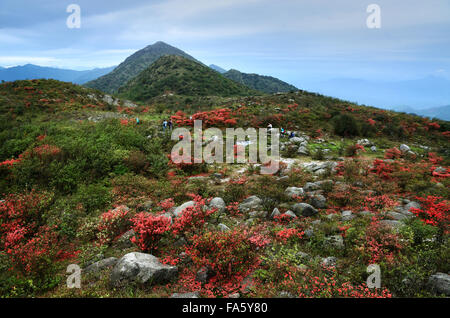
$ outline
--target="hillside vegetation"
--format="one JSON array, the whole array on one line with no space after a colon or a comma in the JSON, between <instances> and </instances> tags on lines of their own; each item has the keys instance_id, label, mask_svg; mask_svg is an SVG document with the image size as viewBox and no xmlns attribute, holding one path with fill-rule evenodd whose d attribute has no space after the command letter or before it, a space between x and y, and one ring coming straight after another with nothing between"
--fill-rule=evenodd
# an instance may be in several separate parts
<instances>
[{"instance_id":1,"label":"hillside vegetation","mask_svg":"<svg viewBox=\"0 0 450 318\"><path fill-rule=\"evenodd\" d=\"M135 78L119 89L119 95L130 100L145 102L154 97L165 94L172 94L188 96L234 96L238 95L242 96L254 93L259 93L241 85L236 83L224 77L217 72L197 62L178 56L173 55L162 57L141 73Z\"/></svg>"},{"instance_id":2,"label":"hillside vegetation","mask_svg":"<svg viewBox=\"0 0 450 318\"><path fill-rule=\"evenodd\" d=\"M296 87L271 76L264 76L256 74L248 74L240 72L236 70L232 69L222 74L226 77L238 83L240 83L255 90L261 91L270 94L281 92L289 92L299 90Z\"/></svg>"},{"instance_id":3,"label":"hillside vegetation","mask_svg":"<svg viewBox=\"0 0 450 318\"><path fill-rule=\"evenodd\" d=\"M198 100L198 109L182 98L167 104L162 98L134 105L92 89L52 80L4 82L0 87L0 297L177 297L181 296L210 297L439 297L450 295L447 285L449 268L450 183L449 122L434 120L362 106L303 91L272 95L233 97ZM161 122L170 117L176 126L192 129L193 120L202 119L205 128L267 127L268 123L293 133L295 137L281 136L280 170L275 175L260 175L260 166L247 164L174 164L169 156L175 142L161 128ZM169 56L156 63L185 66L168 70L182 78L192 79L183 71L190 67L203 82L217 79L199 69L195 62ZM68 264L76 264L83 269L80 289L66 288ZM380 265L382 281L380 289L367 289L367 267L370 263ZM168 88L212 92L214 87L175 87ZM161 71L157 67L148 71L152 74Z\"/></svg>"}]
</instances>

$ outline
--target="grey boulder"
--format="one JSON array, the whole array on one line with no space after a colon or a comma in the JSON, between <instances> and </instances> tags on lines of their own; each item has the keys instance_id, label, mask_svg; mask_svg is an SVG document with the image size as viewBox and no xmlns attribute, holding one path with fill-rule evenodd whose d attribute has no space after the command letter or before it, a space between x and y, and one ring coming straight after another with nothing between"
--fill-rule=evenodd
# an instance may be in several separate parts
<instances>
[{"instance_id":1,"label":"grey boulder","mask_svg":"<svg viewBox=\"0 0 450 318\"><path fill-rule=\"evenodd\" d=\"M431 290L440 294L445 294L446 296L450 296L450 275L443 273L437 273L435 274L430 276L429 280L428 281L428 285Z\"/></svg>"},{"instance_id":2,"label":"grey boulder","mask_svg":"<svg viewBox=\"0 0 450 318\"><path fill-rule=\"evenodd\" d=\"M312 216L318 213L318 211L312 206L306 203L296 203L292 208L292 209L298 217L299 215L307 217Z\"/></svg>"},{"instance_id":3,"label":"grey boulder","mask_svg":"<svg viewBox=\"0 0 450 318\"><path fill-rule=\"evenodd\" d=\"M143 284L148 283L155 284L169 281L176 277L178 273L178 268L174 266L165 265L160 262L158 258L150 254L134 252L125 255L119 260L111 272L110 281L111 285L116 287L133 282L141 283Z\"/></svg>"},{"instance_id":4,"label":"grey boulder","mask_svg":"<svg viewBox=\"0 0 450 318\"><path fill-rule=\"evenodd\" d=\"M226 208L226 206L225 202L222 198L218 197L214 197L210 202L209 205L210 208L215 208L221 213L225 212Z\"/></svg>"},{"instance_id":5,"label":"grey boulder","mask_svg":"<svg viewBox=\"0 0 450 318\"><path fill-rule=\"evenodd\" d=\"M288 187L285 191L285 193L288 197L293 198L295 196L302 196L304 195L304 191L303 188L293 187Z\"/></svg>"},{"instance_id":6,"label":"grey boulder","mask_svg":"<svg viewBox=\"0 0 450 318\"><path fill-rule=\"evenodd\" d=\"M251 210L257 210L262 208L262 201L259 197L255 196L250 196L242 202L239 206L239 210L243 212L247 212Z\"/></svg>"},{"instance_id":7,"label":"grey boulder","mask_svg":"<svg viewBox=\"0 0 450 318\"><path fill-rule=\"evenodd\" d=\"M195 206L195 201L189 201L182 204L182 205L175 208L173 212L173 214L176 218L180 216L186 208Z\"/></svg>"}]
</instances>

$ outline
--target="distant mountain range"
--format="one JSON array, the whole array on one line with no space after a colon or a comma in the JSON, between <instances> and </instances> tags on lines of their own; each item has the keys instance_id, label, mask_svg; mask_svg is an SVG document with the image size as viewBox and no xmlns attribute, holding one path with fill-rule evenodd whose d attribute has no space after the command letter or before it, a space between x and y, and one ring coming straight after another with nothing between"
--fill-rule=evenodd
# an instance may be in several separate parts
<instances>
[{"instance_id":1,"label":"distant mountain range","mask_svg":"<svg viewBox=\"0 0 450 318\"><path fill-rule=\"evenodd\" d=\"M188 96L221 96L221 97L254 95L259 93L243 85L226 78L210 68L198 62L181 56L173 55L168 55L160 58L137 76L119 89L119 96L131 100L144 102L154 97L167 93Z\"/></svg>"},{"instance_id":2,"label":"distant mountain range","mask_svg":"<svg viewBox=\"0 0 450 318\"><path fill-rule=\"evenodd\" d=\"M116 67L101 68L91 69L93 70L80 71L47 67L30 64L26 64L26 65L7 68L0 67L0 80L6 81L10 81L32 79L54 79L67 82L71 82L77 84L83 84L111 72Z\"/></svg>"},{"instance_id":3,"label":"distant mountain range","mask_svg":"<svg viewBox=\"0 0 450 318\"><path fill-rule=\"evenodd\" d=\"M450 104L450 80L443 77L434 76L430 76L421 79L402 81L386 81L374 80L370 81L358 79L352 79L344 78L305 84L302 88L311 91L363 104L382 108L402 111L405 108L419 109L435 107Z\"/></svg>"},{"instance_id":4,"label":"distant mountain range","mask_svg":"<svg viewBox=\"0 0 450 318\"><path fill-rule=\"evenodd\" d=\"M437 118L445 120L450 121L450 105L445 106L435 107L434 107L426 109L410 109L404 112L418 115L431 118Z\"/></svg>"},{"instance_id":5,"label":"distant mountain range","mask_svg":"<svg viewBox=\"0 0 450 318\"><path fill-rule=\"evenodd\" d=\"M108 93L116 93L120 87L126 84L130 80L134 78L156 61L161 57L167 55L175 55L184 57L191 60L196 61L196 59L179 49L160 41L152 45L150 45L134 53L126 59L110 73L90 82L86 83L87 87L98 89Z\"/></svg>"}]
</instances>

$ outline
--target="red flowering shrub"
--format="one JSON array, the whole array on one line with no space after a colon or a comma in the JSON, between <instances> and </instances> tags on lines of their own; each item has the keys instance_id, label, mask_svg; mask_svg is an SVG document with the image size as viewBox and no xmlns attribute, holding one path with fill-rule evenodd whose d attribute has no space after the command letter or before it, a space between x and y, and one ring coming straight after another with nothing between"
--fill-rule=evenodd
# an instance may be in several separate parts
<instances>
[{"instance_id":1,"label":"red flowering shrub","mask_svg":"<svg viewBox=\"0 0 450 318\"><path fill-rule=\"evenodd\" d=\"M255 265L257 258L256 250L254 245L250 239L251 235L247 230L239 229L234 229L227 232L206 232L200 235L195 235L192 239L192 245L186 248L186 252L191 258L194 263L198 268L206 266L216 273L215 281L220 281L229 279L238 276L244 278Z\"/></svg>"},{"instance_id":2,"label":"red flowering shrub","mask_svg":"<svg viewBox=\"0 0 450 318\"><path fill-rule=\"evenodd\" d=\"M443 159L443 158L438 156L436 153L430 152L428 154L428 159L433 165L437 165L444 160Z\"/></svg>"},{"instance_id":3,"label":"red flowering shrub","mask_svg":"<svg viewBox=\"0 0 450 318\"><path fill-rule=\"evenodd\" d=\"M189 117L185 113L178 111L175 115L171 116L172 121L173 121L179 126L193 126L195 120L201 120L205 128L206 127L231 127L237 125L237 115L233 113L230 109L226 108L216 109L208 111L200 112L196 113Z\"/></svg>"},{"instance_id":4,"label":"red flowering shrub","mask_svg":"<svg viewBox=\"0 0 450 318\"><path fill-rule=\"evenodd\" d=\"M239 207L239 202L233 202L226 206L226 208L228 212L231 216L236 216L240 214Z\"/></svg>"},{"instance_id":5,"label":"red flowering shrub","mask_svg":"<svg viewBox=\"0 0 450 318\"><path fill-rule=\"evenodd\" d=\"M162 201L157 205L160 206L163 210L167 211L171 209L171 208L175 206L175 202L174 202L173 198L169 198L167 199Z\"/></svg>"},{"instance_id":6,"label":"red flowering shrub","mask_svg":"<svg viewBox=\"0 0 450 318\"><path fill-rule=\"evenodd\" d=\"M55 156L61 153L61 149L53 145L43 144L45 145L41 145L34 148L32 152L33 155L38 157L42 159L43 158Z\"/></svg>"},{"instance_id":7,"label":"red flowering shrub","mask_svg":"<svg viewBox=\"0 0 450 318\"><path fill-rule=\"evenodd\" d=\"M383 210L388 210L393 208L399 204L395 198L392 198L387 195L382 195L378 196L369 196L365 197L364 202L364 208L371 211L375 212Z\"/></svg>"},{"instance_id":8,"label":"red flowering shrub","mask_svg":"<svg viewBox=\"0 0 450 318\"><path fill-rule=\"evenodd\" d=\"M33 191L26 194L13 194L6 197L4 201L0 202L0 245L11 262L13 269L24 275L37 275L49 272L54 267L54 262L59 261L69 256L74 254L70 251L62 251L58 233L55 231L56 227L50 227L44 224L41 214L48 206L51 201L51 197L45 193L38 193Z\"/></svg>"},{"instance_id":9,"label":"red flowering shrub","mask_svg":"<svg viewBox=\"0 0 450 318\"><path fill-rule=\"evenodd\" d=\"M448 234L450 231L449 227L450 225L450 202L447 200L443 200L442 197L429 196L425 198L417 197L415 198L420 201L422 205L420 209L412 208L411 210L415 215L423 220L427 224L438 227L443 233Z\"/></svg>"},{"instance_id":10,"label":"red flowering shrub","mask_svg":"<svg viewBox=\"0 0 450 318\"><path fill-rule=\"evenodd\" d=\"M390 164L380 159L375 159L372 168L368 171L375 174L385 180L390 180L391 178L391 173L394 172L394 167Z\"/></svg>"},{"instance_id":11,"label":"red flowering shrub","mask_svg":"<svg viewBox=\"0 0 450 318\"><path fill-rule=\"evenodd\" d=\"M181 234L185 235L195 233L202 229L206 221L207 217L216 212L218 210L214 208L212 209L206 209L206 200L198 196L194 196L195 205L188 207L182 211L181 215L176 218L172 227L173 235Z\"/></svg>"},{"instance_id":12,"label":"red flowering shrub","mask_svg":"<svg viewBox=\"0 0 450 318\"><path fill-rule=\"evenodd\" d=\"M152 253L158 250L158 245L160 240L170 229L170 224L171 222L169 218L163 215L158 216L148 213L143 212L138 214L131 220L133 224L133 229L135 232L135 236L130 240L137 245L143 251Z\"/></svg>"},{"instance_id":13,"label":"red flowering shrub","mask_svg":"<svg viewBox=\"0 0 450 318\"><path fill-rule=\"evenodd\" d=\"M11 160L6 160L2 162L0 162L0 167L2 166L11 167L16 163L20 162L22 160L18 159L9 159Z\"/></svg>"},{"instance_id":14,"label":"red flowering shrub","mask_svg":"<svg viewBox=\"0 0 450 318\"><path fill-rule=\"evenodd\" d=\"M367 255L368 261L367 259L368 264L375 264L381 262L394 263L398 261L397 255L405 246L405 244L397 234L391 232L389 228L381 225L378 221L373 221L367 229L363 242L363 253Z\"/></svg>"},{"instance_id":15,"label":"red flowering shrub","mask_svg":"<svg viewBox=\"0 0 450 318\"><path fill-rule=\"evenodd\" d=\"M377 298L388 298L392 297L391 293L386 288L378 289L369 289L366 284L353 284L347 281L343 281L336 269L332 267L322 268L318 270L306 269L295 266L287 262L274 259L268 262L272 265L266 269L270 274L271 279L268 281L258 275L255 285L255 295L258 297L279 297L279 292L283 291L302 298Z\"/></svg>"},{"instance_id":16,"label":"red flowering shrub","mask_svg":"<svg viewBox=\"0 0 450 318\"><path fill-rule=\"evenodd\" d=\"M276 233L276 238L277 240L282 242L285 243L289 240L294 239L299 239L303 238L304 232L298 229L292 228L288 229L283 229L277 232Z\"/></svg>"},{"instance_id":17,"label":"red flowering shrub","mask_svg":"<svg viewBox=\"0 0 450 318\"><path fill-rule=\"evenodd\" d=\"M387 149L385 152L385 159L397 159L402 157L402 153L401 152L398 148L394 147L394 148Z\"/></svg>"},{"instance_id":18,"label":"red flowering shrub","mask_svg":"<svg viewBox=\"0 0 450 318\"><path fill-rule=\"evenodd\" d=\"M391 298L392 294L385 287L380 290L376 289L369 289L366 284L354 285L349 282L339 283L335 274L330 277L322 276L324 275L315 276L311 273L308 273L302 277L303 283L302 285L298 287L298 296L302 298L321 297L330 298L328 297L349 298Z\"/></svg>"},{"instance_id":19,"label":"red flowering shrub","mask_svg":"<svg viewBox=\"0 0 450 318\"><path fill-rule=\"evenodd\" d=\"M101 244L105 244L110 242L125 232L130 224L130 222L127 216L129 209L123 205L102 214L98 226L98 230L99 232L97 236Z\"/></svg>"},{"instance_id":20,"label":"red flowering shrub","mask_svg":"<svg viewBox=\"0 0 450 318\"><path fill-rule=\"evenodd\" d=\"M376 122L376 121L370 118L367 120L367 121L369 125L374 126L375 126Z\"/></svg>"}]
</instances>

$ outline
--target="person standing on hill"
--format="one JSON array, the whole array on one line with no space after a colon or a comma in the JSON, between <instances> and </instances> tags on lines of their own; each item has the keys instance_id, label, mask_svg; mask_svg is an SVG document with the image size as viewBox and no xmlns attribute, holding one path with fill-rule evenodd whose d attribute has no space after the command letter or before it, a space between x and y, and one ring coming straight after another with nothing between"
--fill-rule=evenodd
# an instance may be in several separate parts
<instances>
[{"instance_id":1,"label":"person standing on hill","mask_svg":"<svg viewBox=\"0 0 450 318\"><path fill-rule=\"evenodd\" d=\"M165 131L167 127L168 123L167 120L164 120L162 125L163 129L163 131Z\"/></svg>"},{"instance_id":2,"label":"person standing on hill","mask_svg":"<svg viewBox=\"0 0 450 318\"><path fill-rule=\"evenodd\" d=\"M171 131L173 127L173 123L171 119L169 119L168 124L169 131L170 129Z\"/></svg>"}]
</instances>

